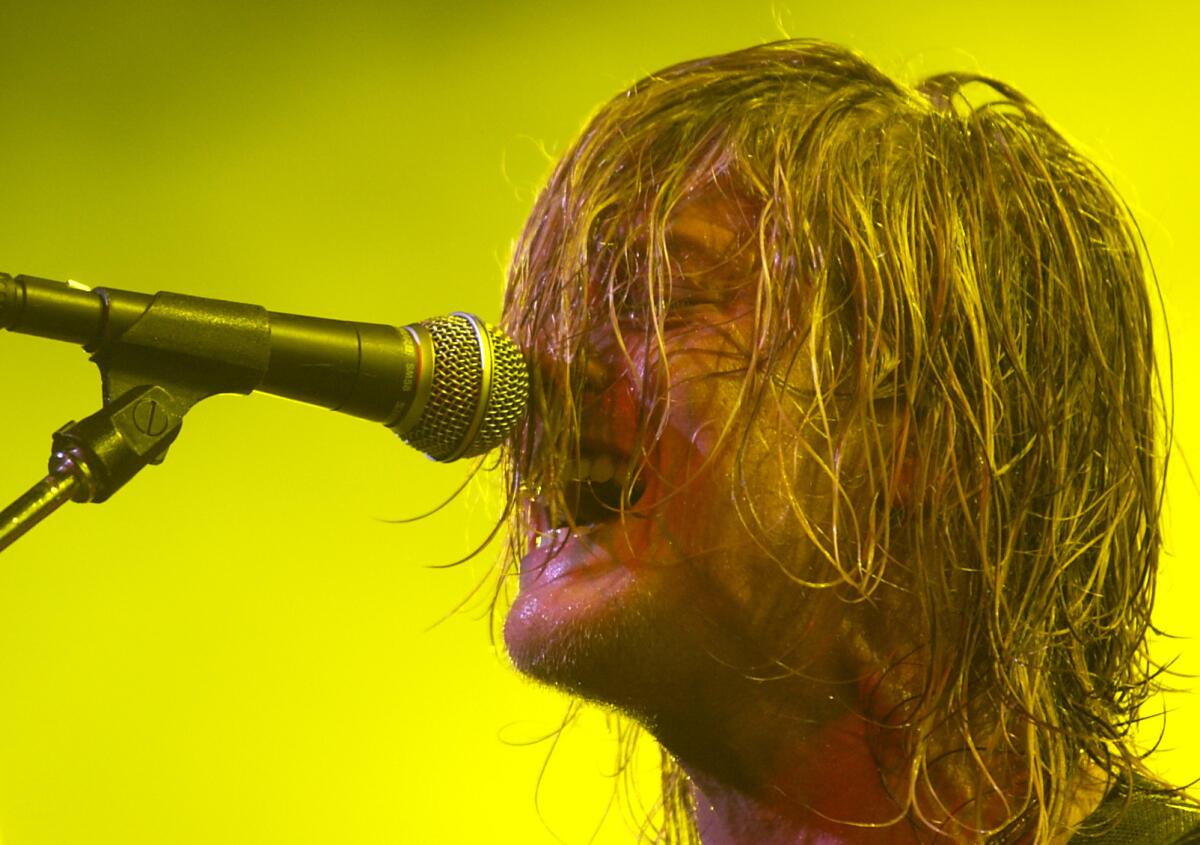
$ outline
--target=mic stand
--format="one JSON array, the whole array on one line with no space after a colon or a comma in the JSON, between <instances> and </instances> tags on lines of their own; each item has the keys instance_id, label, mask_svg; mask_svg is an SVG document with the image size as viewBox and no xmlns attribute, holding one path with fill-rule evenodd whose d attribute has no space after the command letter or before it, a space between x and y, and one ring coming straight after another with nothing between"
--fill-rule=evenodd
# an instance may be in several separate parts
<instances>
[{"instance_id":1,"label":"mic stand","mask_svg":"<svg viewBox=\"0 0 1200 845\"><path fill-rule=\"evenodd\" d=\"M104 502L147 464L160 464L179 433L183 416L200 400L219 393L250 393L261 380L270 357L271 328L267 312L259 307L164 292L127 306L109 307L107 292L101 288L87 294L58 283L26 279L26 285L39 284L70 307L59 308L60 321L36 333L65 340L82 339L102 377L104 408L83 420L66 424L53 435L49 474L0 514L0 552L69 499L79 502ZM104 302L102 314L93 294L99 294Z\"/></svg>"},{"instance_id":2,"label":"mic stand","mask_svg":"<svg viewBox=\"0 0 1200 845\"><path fill-rule=\"evenodd\" d=\"M141 386L128 391L115 401L83 420L66 424L53 435L49 474L0 514L0 552L69 500L80 502L104 502L147 464L161 463L168 448L178 435L185 408L162 386Z\"/></svg>"},{"instance_id":3,"label":"mic stand","mask_svg":"<svg viewBox=\"0 0 1200 845\"><path fill-rule=\"evenodd\" d=\"M0 552L7 547L73 496L80 487L80 480L85 470L64 455L64 460L51 467L50 474L0 513Z\"/></svg>"}]
</instances>

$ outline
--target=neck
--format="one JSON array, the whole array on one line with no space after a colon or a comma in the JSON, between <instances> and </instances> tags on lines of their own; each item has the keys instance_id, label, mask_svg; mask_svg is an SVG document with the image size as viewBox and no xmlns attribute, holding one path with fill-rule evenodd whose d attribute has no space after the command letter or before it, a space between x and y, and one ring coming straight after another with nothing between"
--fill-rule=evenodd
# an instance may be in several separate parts
<instances>
[{"instance_id":1,"label":"neck","mask_svg":"<svg viewBox=\"0 0 1200 845\"><path fill-rule=\"evenodd\" d=\"M953 842L913 826L901 791L881 769L868 737L867 720L847 713L810 734L798 747L777 750L768 776L757 784L735 786L702 770L685 766L693 782L697 825L704 845L801 845L849 845L854 842L875 845L915 845L928 842Z\"/></svg>"},{"instance_id":2,"label":"neck","mask_svg":"<svg viewBox=\"0 0 1200 845\"><path fill-rule=\"evenodd\" d=\"M963 773L936 767L912 788L912 802L908 800L910 777L904 767L890 768L880 762L878 725L849 713L817 730L800 748L774 754L779 764L761 782L736 786L706 770L683 764L691 781L697 828L703 845L948 845L952 843L1028 845L1034 841L1036 814L1035 806L1012 818L1012 807L1017 805L1019 790L1010 789L1008 802L992 790L990 799L979 796ZM1073 800L1063 820L1065 827L1046 842L1050 845L1066 845L1078 827L1102 802L1106 781L1098 771L1084 771L1077 776ZM985 838L979 830L995 831Z\"/></svg>"},{"instance_id":3,"label":"neck","mask_svg":"<svg viewBox=\"0 0 1200 845\"><path fill-rule=\"evenodd\" d=\"M668 718L656 722L657 737L680 761L693 783L697 825L704 845L941 845L984 842L978 831L1002 829L1022 802L1024 767L1019 758L978 749L987 759L988 776L981 776L972 754L954 752L964 744L956 733L917 733L922 719L908 707L913 682L904 664L893 659L885 673L866 673L849 683L825 684L809 679L755 683L753 696L735 677L726 678L727 699L716 695L706 699L716 718L708 723ZM914 775L911 749L924 748L927 764ZM1025 842L1018 830L1006 830L1006 845Z\"/></svg>"}]
</instances>

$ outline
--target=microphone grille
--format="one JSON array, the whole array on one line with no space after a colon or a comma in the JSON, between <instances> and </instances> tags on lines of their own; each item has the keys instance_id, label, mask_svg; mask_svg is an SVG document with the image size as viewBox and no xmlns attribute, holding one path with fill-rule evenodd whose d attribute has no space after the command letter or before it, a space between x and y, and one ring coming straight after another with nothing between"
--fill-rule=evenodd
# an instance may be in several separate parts
<instances>
[{"instance_id":1,"label":"microphone grille","mask_svg":"<svg viewBox=\"0 0 1200 845\"><path fill-rule=\"evenodd\" d=\"M438 461L451 461L483 454L497 446L507 437L526 410L528 395L528 374L523 357L514 342L497 329L484 324L472 315L456 314L421 322L431 335L434 353L431 391L424 412L412 429L403 434L404 441Z\"/></svg>"}]
</instances>

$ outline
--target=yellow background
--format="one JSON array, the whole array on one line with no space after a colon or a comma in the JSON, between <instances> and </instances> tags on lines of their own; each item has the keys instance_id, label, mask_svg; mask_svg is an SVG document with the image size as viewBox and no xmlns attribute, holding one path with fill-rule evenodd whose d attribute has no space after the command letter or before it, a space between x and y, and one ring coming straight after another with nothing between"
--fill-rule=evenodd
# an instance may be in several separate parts
<instances>
[{"instance_id":1,"label":"yellow background","mask_svg":"<svg viewBox=\"0 0 1200 845\"><path fill-rule=\"evenodd\" d=\"M1197 249L1197 25L1188 3L1034 2L927 4L610 0L606 2L76 3L5 3L0 9L0 270L151 292L162 289L263 304L275 310L398 324L462 308L497 317L504 262L542 176L593 107L639 76L676 61L792 34L846 42L905 79L940 70L980 68L1020 87L1106 166L1141 217L1173 324L1179 425L1170 489L1171 533L1160 589L1158 624L1186 637L1197 635L1199 495L1183 464L1200 439ZM534 804L547 744L523 745L557 726L564 702L515 676L491 647L479 606L435 626L484 574L491 558L452 571L428 568L466 552L486 531L491 505L478 489L434 520L402 527L375 519L418 513L456 486L466 467L432 465L377 426L265 397L216 397L193 411L169 457L104 505L70 505L0 559L0 841L7 845L557 842L586 843L606 807L612 782L602 717L590 715L555 754ZM0 338L0 499L13 499L41 476L52 430L99 407L99 379L83 353L68 345L8 334ZM1200 776L1199 695L1175 694L1159 767L1178 781ZM1159 650L1187 672L1200 670L1200 646L1185 638ZM632 837L615 816L595 841L625 843Z\"/></svg>"}]
</instances>

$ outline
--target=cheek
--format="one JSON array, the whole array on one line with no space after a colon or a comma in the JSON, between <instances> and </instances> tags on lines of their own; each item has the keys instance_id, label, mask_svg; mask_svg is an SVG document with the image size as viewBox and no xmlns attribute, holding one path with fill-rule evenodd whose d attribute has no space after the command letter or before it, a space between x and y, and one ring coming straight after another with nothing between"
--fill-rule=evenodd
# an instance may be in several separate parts
<instances>
[{"instance_id":1,"label":"cheek","mask_svg":"<svg viewBox=\"0 0 1200 845\"><path fill-rule=\"evenodd\" d=\"M774 628L776 618L793 618L806 593L841 581L839 567L854 567L854 545L845 545L859 532L858 512L847 499L838 501L831 478L832 460L818 438L761 414L730 428L720 446L711 453L705 470L694 477L695 492L676 510L675 530L689 532L693 546L713 551L703 559L715 580L753 617Z\"/></svg>"},{"instance_id":2,"label":"cheek","mask_svg":"<svg viewBox=\"0 0 1200 845\"><path fill-rule=\"evenodd\" d=\"M726 329L699 328L669 339L666 345L667 367L660 366L658 352L646 357L646 371L651 373L657 394L666 411L668 426L689 442L692 450L706 458L714 454L718 445L734 438L739 419L744 416L741 397L746 393L749 356Z\"/></svg>"}]
</instances>

